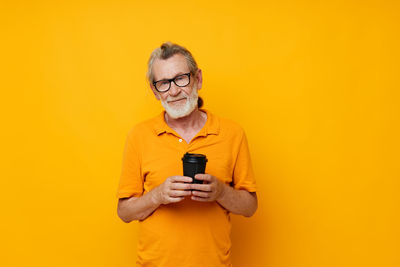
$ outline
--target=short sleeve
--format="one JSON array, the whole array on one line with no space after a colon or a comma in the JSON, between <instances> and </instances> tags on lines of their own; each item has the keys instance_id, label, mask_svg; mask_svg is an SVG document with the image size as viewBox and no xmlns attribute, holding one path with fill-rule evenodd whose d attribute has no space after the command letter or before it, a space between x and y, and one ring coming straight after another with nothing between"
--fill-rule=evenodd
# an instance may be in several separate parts
<instances>
[{"instance_id":1,"label":"short sleeve","mask_svg":"<svg viewBox=\"0 0 400 267\"><path fill-rule=\"evenodd\" d=\"M123 154L122 168L120 178L119 185L117 191L117 197L120 198L133 197L131 196L138 197L143 194L143 181L141 173L141 161L139 152L137 147L133 136L132 131L127 136Z\"/></svg>"},{"instance_id":2,"label":"short sleeve","mask_svg":"<svg viewBox=\"0 0 400 267\"><path fill-rule=\"evenodd\" d=\"M252 166L248 144L247 138L243 130L242 132L242 136L239 147L236 161L233 174L233 183L235 189L243 189L249 192L256 192L256 183Z\"/></svg>"}]
</instances>

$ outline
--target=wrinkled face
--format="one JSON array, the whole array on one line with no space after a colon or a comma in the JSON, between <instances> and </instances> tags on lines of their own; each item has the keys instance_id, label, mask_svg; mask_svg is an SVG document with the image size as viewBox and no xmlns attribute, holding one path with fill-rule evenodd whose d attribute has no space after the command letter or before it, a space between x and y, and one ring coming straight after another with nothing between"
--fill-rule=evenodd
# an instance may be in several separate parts
<instances>
[{"instance_id":1,"label":"wrinkled face","mask_svg":"<svg viewBox=\"0 0 400 267\"><path fill-rule=\"evenodd\" d=\"M181 87L177 86L174 82L171 82L170 88L168 91L160 93L155 88L153 84L150 85L157 99L160 100L168 115L174 119L184 117L190 114L197 107L198 91L200 88L201 90L202 80L201 70L199 69L195 75L191 74L190 77L190 82L187 86ZM153 69L154 81L167 80L172 79L182 74L189 73L190 71L184 56L180 54L177 54L165 60L160 59L156 59L153 64Z\"/></svg>"}]
</instances>

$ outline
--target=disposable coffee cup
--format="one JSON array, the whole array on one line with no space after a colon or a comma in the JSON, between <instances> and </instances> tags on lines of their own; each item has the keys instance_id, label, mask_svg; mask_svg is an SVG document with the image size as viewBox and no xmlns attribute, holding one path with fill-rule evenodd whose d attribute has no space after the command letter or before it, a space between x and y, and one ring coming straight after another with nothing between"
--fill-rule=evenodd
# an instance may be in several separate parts
<instances>
[{"instance_id":1,"label":"disposable coffee cup","mask_svg":"<svg viewBox=\"0 0 400 267\"><path fill-rule=\"evenodd\" d=\"M197 174L203 174L205 173L206 163L208 161L205 155L201 154L199 154L185 153L182 159L183 165L183 175L186 176L191 177L193 178L193 182L192 183L200 184L204 183L202 182L204 181L195 179L194 176Z\"/></svg>"}]
</instances>

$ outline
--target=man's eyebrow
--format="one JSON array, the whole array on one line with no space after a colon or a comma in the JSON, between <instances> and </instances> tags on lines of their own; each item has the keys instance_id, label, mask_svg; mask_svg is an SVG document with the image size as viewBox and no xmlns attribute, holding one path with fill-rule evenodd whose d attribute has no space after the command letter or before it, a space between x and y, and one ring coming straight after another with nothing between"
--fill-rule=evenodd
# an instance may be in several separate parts
<instances>
[{"instance_id":1,"label":"man's eyebrow","mask_svg":"<svg viewBox=\"0 0 400 267\"><path fill-rule=\"evenodd\" d=\"M171 78L164 78L157 80L154 81L160 81L174 79L174 78L183 74L189 73L187 72L181 71L179 72L174 76Z\"/></svg>"}]
</instances>

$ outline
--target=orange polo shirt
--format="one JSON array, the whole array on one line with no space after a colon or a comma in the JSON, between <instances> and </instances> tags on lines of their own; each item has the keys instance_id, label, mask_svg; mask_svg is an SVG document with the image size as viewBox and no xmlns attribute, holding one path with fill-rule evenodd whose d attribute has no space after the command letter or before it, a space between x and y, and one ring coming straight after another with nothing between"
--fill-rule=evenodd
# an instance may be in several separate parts
<instances>
[{"instance_id":1,"label":"orange polo shirt","mask_svg":"<svg viewBox=\"0 0 400 267\"><path fill-rule=\"evenodd\" d=\"M256 192L256 186L246 136L241 127L232 121L218 117L206 110L200 109L207 113L207 120L205 125L192 140L188 143L166 124L164 117L165 110L158 116L134 126L127 136L124 153L121 176L117 194L117 198L138 197L143 195L162 183L170 176L183 175L182 158L186 152L203 154L207 156L206 173L210 174L236 189L246 190L250 192ZM230 235L231 225L229 212L216 202L200 202L191 200L189 195L181 202L159 206L154 213L139 223L139 237L137 253L137 266L176 267L180 266L189 267L205 266L209 267L218 266L231 266L230 259L231 244Z\"/></svg>"}]
</instances>

